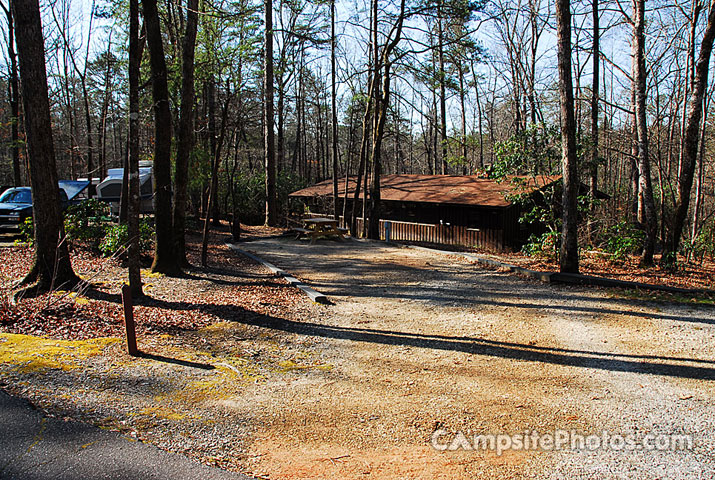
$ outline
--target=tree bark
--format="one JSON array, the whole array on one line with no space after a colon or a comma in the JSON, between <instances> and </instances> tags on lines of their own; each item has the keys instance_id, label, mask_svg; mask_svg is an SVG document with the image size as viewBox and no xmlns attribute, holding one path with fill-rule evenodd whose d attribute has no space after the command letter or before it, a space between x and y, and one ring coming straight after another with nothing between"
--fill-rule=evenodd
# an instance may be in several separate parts
<instances>
[{"instance_id":1,"label":"tree bark","mask_svg":"<svg viewBox=\"0 0 715 480\"><path fill-rule=\"evenodd\" d=\"M598 186L599 144L599 103L600 73L600 33L598 0L592 0L593 43L592 48L592 64L593 73L591 103L591 140L592 144L590 164L589 165L589 217L587 226L588 234L588 241L593 243L595 234L595 227L596 201Z\"/></svg>"},{"instance_id":2,"label":"tree bark","mask_svg":"<svg viewBox=\"0 0 715 480\"><path fill-rule=\"evenodd\" d=\"M359 211L359 202L360 192L363 181L363 175L366 168L367 151L369 134L369 125L371 121L371 112L372 98L374 94L374 78L368 78L369 92L366 101L365 111L363 116L361 144L359 155L359 162L356 180L356 187L353 196L353 202L350 229L351 235L358 237L359 233L357 227L357 218ZM366 189L363 193L363 205L367 199ZM363 222L365 221L363 207Z\"/></svg>"},{"instance_id":3,"label":"tree bark","mask_svg":"<svg viewBox=\"0 0 715 480\"><path fill-rule=\"evenodd\" d=\"M171 115L169 101L167 79L167 71L162 38L156 0L142 0L147 43L149 49L152 78L152 91L154 106L154 131L155 135L154 144L154 167L153 172L155 184L155 215L156 243L151 271L172 275L178 275L182 272L173 254L172 203L171 180Z\"/></svg>"},{"instance_id":4,"label":"tree bark","mask_svg":"<svg viewBox=\"0 0 715 480\"><path fill-rule=\"evenodd\" d=\"M358 204L360 195L361 187L363 187L362 218L363 216L362 235L366 230L366 203L368 198L367 191L367 153L369 134L369 125L371 122L372 104L376 89L376 78L374 75L374 66L368 66L368 76L367 80L368 90L362 124L362 131L359 162L356 180L356 187L353 196L353 202L350 229L351 236L358 237L362 234L357 229L357 219L360 205ZM374 20L374 8L370 9L370 30L372 35ZM369 48L369 52L374 52L374 48ZM377 62L377 58L373 58L373 64Z\"/></svg>"},{"instance_id":5,"label":"tree bark","mask_svg":"<svg viewBox=\"0 0 715 480\"><path fill-rule=\"evenodd\" d=\"M333 185L334 209L334 220L339 221L339 210L338 201L339 197L338 186L338 136L337 113L336 84L336 49L335 16L335 0L332 0L330 5L331 13L331 116L332 132L331 147L332 163Z\"/></svg>"},{"instance_id":6,"label":"tree bark","mask_svg":"<svg viewBox=\"0 0 715 480\"><path fill-rule=\"evenodd\" d=\"M646 79L647 73L645 63L645 38L644 33L645 21L644 17L645 7L645 0L633 0L633 7L634 22L633 29L633 80L635 84L635 111L638 146L639 194L642 201L645 232L645 237L641 260L641 264L645 266L652 265L657 233L657 218L653 196L649 152L649 146L646 105Z\"/></svg>"},{"instance_id":7,"label":"tree bark","mask_svg":"<svg viewBox=\"0 0 715 480\"><path fill-rule=\"evenodd\" d=\"M216 160L217 140L216 117L216 78L212 73L209 77L207 86L208 120L209 148L213 166ZM206 218L211 217L213 226L219 226L220 222L218 208L218 201L211 202L207 200L207 213ZM216 200L218 193L216 190L214 194Z\"/></svg>"},{"instance_id":8,"label":"tree bark","mask_svg":"<svg viewBox=\"0 0 715 480\"><path fill-rule=\"evenodd\" d=\"M185 266L189 265L186 255L186 243L185 238L187 191L189 158L194 145L194 78L194 65L198 18L198 0L187 0L187 8L186 25L182 43L182 76L180 114L177 151L176 156L175 185L173 219L174 245L174 254L178 265Z\"/></svg>"},{"instance_id":9,"label":"tree bark","mask_svg":"<svg viewBox=\"0 0 715 480\"><path fill-rule=\"evenodd\" d=\"M371 239L380 240L379 224L381 213L381 190L380 180L382 168L381 161L381 146L384 135L384 131L390 98L390 72L392 64L391 56L401 39L405 10L405 0L401 0L400 13L397 19L397 24L393 27L394 37L387 40L380 58L376 58L375 79L380 78L382 82L382 92L375 96L375 113L372 151L373 165L372 185L370 195L370 215L367 236ZM375 25L377 31L377 0L373 0ZM382 75L378 74L380 65L383 70ZM377 39L375 35L374 40L377 46Z\"/></svg>"},{"instance_id":10,"label":"tree bark","mask_svg":"<svg viewBox=\"0 0 715 480\"><path fill-rule=\"evenodd\" d=\"M454 63L457 63L459 74L459 88L461 119L461 150L462 174L467 176L468 172L467 149L466 116L466 108L465 99L466 93L464 83L464 74L461 60L458 60ZM471 166L469 166L469 171L471 171Z\"/></svg>"},{"instance_id":11,"label":"tree bark","mask_svg":"<svg viewBox=\"0 0 715 480\"><path fill-rule=\"evenodd\" d=\"M218 196L218 170L219 170L227 125L229 107L231 98L231 93L227 87L225 102L222 109L222 122L219 137L217 140L212 166L211 179L209 192L207 213L204 220L201 254L201 266L207 266L207 252L210 229L211 218L212 214L215 215Z\"/></svg>"},{"instance_id":12,"label":"tree bark","mask_svg":"<svg viewBox=\"0 0 715 480\"><path fill-rule=\"evenodd\" d=\"M696 66L692 93L689 101L681 168L678 180L678 193L673 224L664 248L663 263L669 265L676 262L676 256L679 246L689 207L695 167L698 153L699 136L703 111L703 97L707 86L710 60L715 39L715 4L711 4L709 9L707 25L705 29Z\"/></svg>"},{"instance_id":13,"label":"tree bark","mask_svg":"<svg viewBox=\"0 0 715 480\"><path fill-rule=\"evenodd\" d=\"M473 55L470 59L470 64L474 83L476 102L477 106L478 124L479 148L479 165L483 170L484 166L483 129L483 116L482 112L481 99L479 91L479 81L474 64L474 58Z\"/></svg>"},{"instance_id":14,"label":"tree bark","mask_svg":"<svg viewBox=\"0 0 715 480\"><path fill-rule=\"evenodd\" d=\"M108 112L112 89L112 81L111 72L113 64L111 50L112 45L111 40L111 32L107 43L108 43L105 60L107 64L106 66L103 87L103 95L100 119L99 123L97 127L100 145L99 154L99 175L100 181L106 176L107 166L106 154L107 132L107 122Z\"/></svg>"},{"instance_id":15,"label":"tree bark","mask_svg":"<svg viewBox=\"0 0 715 480\"><path fill-rule=\"evenodd\" d=\"M265 219L265 224L274 227L277 223L277 203L276 178L274 127L274 91L273 52L272 0L264 0L264 7L265 22L264 43L264 159L266 200Z\"/></svg>"},{"instance_id":16,"label":"tree bark","mask_svg":"<svg viewBox=\"0 0 715 480\"><path fill-rule=\"evenodd\" d=\"M13 179L15 187L22 186L22 180L19 153L19 96L18 73L17 60L15 50L15 37L12 10L2 6L7 18L8 28L7 36L8 56L10 61L9 70L8 93L11 118L11 144L10 148L11 152L13 172Z\"/></svg>"},{"instance_id":17,"label":"tree bark","mask_svg":"<svg viewBox=\"0 0 715 480\"><path fill-rule=\"evenodd\" d=\"M16 0L10 3L13 10L25 115L25 122L32 194L35 231L35 257L30 271L22 283L30 283L36 281L40 289L67 288L77 283L78 279L72 268L64 232L52 131L45 60L44 41L38 0Z\"/></svg>"},{"instance_id":18,"label":"tree bark","mask_svg":"<svg viewBox=\"0 0 715 480\"><path fill-rule=\"evenodd\" d=\"M438 18L438 51L439 73L440 103L440 129L441 151L441 174L445 176L448 172L447 128L446 123L446 77L444 57L444 42L443 21L440 7L438 2L438 8L437 12Z\"/></svg>"},{"instance_id":19,"label":"tree bark","mask_svg":"<svg viewBox=\"0 0 715 480\"><path fill-rule=\"evenodd\" d=\"M128 270L129 284L133 298L143 295L142 288L140 265L139 222L140 207L139 160L139 90L141 57L143 50L139 36L139 0L130 0L129 51L129 122L128 151L125 169L129 174L124 176L128 178L127 225L129 241L128 250Z\"/></svg>"},{"instance_id":20,"label":"tree bark","mask_svg":"<svg viewBox=\"0 0 715 480\"><path fill-rule=\"evenodd\" d=\"M629 183L630 193L632 197L629 206L629 212L632 219L636 222L640 222L641 212L640 205L642 204L639 193L640 189L638 158L638 140L637 123L635 111L636 98L635 93L636 85L634 81L631 91L631 102L632 110L630 147L631 145L630 166L630 174Z\"/></svg>"},{"instance_id":21,"label":"tree bark","mask_svg":"<svg viewBox=\"0 0 715 480\"><path fill-rule=\"evenodd\" d=\"M559 260L561 273L577 273L579 268L577 218L578 214L577 207L578 178L577 171L576 131L571 63L571 21L570 2L566 0L556 0L556 10L558 49L559 88L561 111L562 163L563 179L563 194L562 198L563 216L562 234Z\"/></svg>"},{"instance_id":22,"label":"tree bark","mask_svg":"<svg viewBox=\"0 0 715 480\"><path fill-rule=\"evenodd\" d=\"M123 167L123 171L119 207L119 224L123 225L127 223L129 195L129 178L130 174L129 165L129 144L127 144L127 154L124 156L122 165ZM128 142L132 141L128 138Z\"/></svg>"}]
</instances>

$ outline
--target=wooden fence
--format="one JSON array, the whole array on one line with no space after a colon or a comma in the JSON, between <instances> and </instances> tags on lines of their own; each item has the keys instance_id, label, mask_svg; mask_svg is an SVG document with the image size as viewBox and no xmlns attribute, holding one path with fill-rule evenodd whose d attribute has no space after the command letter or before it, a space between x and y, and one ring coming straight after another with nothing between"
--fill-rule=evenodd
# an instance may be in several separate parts
<instances>
[{"instance_id":1,"label":"wooden fence","mask_svg":"<svg viewBox=\"0 0 715 480\"><path fill-rule=\"evenodd\" d=\"M380 238L385 241L389 232L389 240L394 241L475 247L483 248L495 251L504 251L508 249L505 243L504 230L486 229L475 229L462 226L457 226L445 224L427 224L388 220L380 220ZM363 218L359 217L357 221L358 233L363 231ZM330 215L318 214L308 214L309 217L324 217ZM340 224L344 226L344 218L340 215Z\"/></svg>"}]
</instances>

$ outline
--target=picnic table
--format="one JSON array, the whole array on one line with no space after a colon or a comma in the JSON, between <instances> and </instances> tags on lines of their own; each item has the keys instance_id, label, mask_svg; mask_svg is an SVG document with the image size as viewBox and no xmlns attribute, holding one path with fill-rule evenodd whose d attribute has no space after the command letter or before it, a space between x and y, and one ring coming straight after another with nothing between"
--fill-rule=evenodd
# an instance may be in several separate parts
<instances>
[{"instance_id":1,"label":"picnic table","mask_svg":"<svg viewBox=\"0 0 715 480\"><path fill-rule=\"evenodd\" d=\"M310 238L310 243L314 244L319 238L336 237L342 241L348 230L345 228L338 227L338 221L334 219L320 217L322 218L308 218L303 220L303 227L293 229L297 234L296 238L298 239L304 236Z\"/></svg>"}]
</instances>

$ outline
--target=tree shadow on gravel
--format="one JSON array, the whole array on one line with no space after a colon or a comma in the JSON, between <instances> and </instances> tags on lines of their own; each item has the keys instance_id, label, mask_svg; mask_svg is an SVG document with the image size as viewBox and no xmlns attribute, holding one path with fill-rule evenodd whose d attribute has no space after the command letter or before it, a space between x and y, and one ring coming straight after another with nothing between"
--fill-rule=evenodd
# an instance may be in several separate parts
<instances>
[{"instance_id":1,"label":"tree shadow on gravel","mask_svg":"<svg viewBox=\"0 0 715 480\"><path fill-rule=\"evenodd\" d=\"M145 352L140 349L138 357L152 360L164 363L205 370L214 370L215 368L213 365L185 360L178 359L150 353Z\"/></svg>"},{"instance_id":2,"label":"tree shadow on gravel","mask_svg":"<svg viewBox=\"0 0 715 480\"><path fill-rule=\"evenodd\" d=\"M389 299L410 300L440 306L487 306L562 311L566 314L607 315L623 315L661 320L715 325L715 316L697 313L680 315L657 311L640 312L627 307L650 307L654 302L592 294L593 291L621 293L622 289L607 289L570 285L545 284L532 279L524 279L514 275L467 264L457 270L451 259L440 259L417 265L395 261L394 257L382 258L369 249L359 247L348 253L341 251L339 256L318 255L309 249L298 253L287 247L268 245L256 250L257 255L290 272L300 274L308 285L329 296L362 299ZM711 305L691 305L707 312L715 311ZM689 304L680 304L679 308L690 308Z\"/></svg>"},{"instance_id":3,"label":"tree shadow on gravel","mask_svg":"<svg viewBox=\"0 0 715 480\"><path fill-rule=\"evenodd\" d=\"M582 305L568 305L560 301L555 301L554 297L562 292L556 290L543 293L530 293L524 289L513 291L474 291L472 296L465 296L465 289L436 286L430 289L425 287L415 288L392 286L388 289L382 286L373 286L348 282L313 282L307 281L306 284L332 297L346 297L370 299L390 299L407 300L447 306L459 305L466 308L480 305L545 311L547 310L562 311L566 314L615 315L623 315L648 319L707 324L715 325L715 318L693 315L685 316L657 312L626 310L619 306L647 306L649 302L614 298L596 298L569 292L561 299ZM550 303L529 302L528 300L550 300ZM697 308L712 309L710 305L697 305ZM547 285L544 289L553 288Z\"/></svg>"},{"instance_id":4,"label":"tree shadow on gravel","mask_svg":"<svg viewBox=\"0 0 715 480\"><path fill-rule=\"evenodd\" d=\"M216 267L212 266L206 267L201 267L193 266L190 268L185 270L182 278L201 280L209 280L213 281L218 280L217 283L228 284L238 283L250 279L257 279L276 278L273 276L262 273L245 272L235 269ZM218 279L214 277L215 275L235 278L239 281L234 281Z\"/></svg>"},{"instance_id":5,"label":"tree shadow on gravel","mask_svg":"<svg viewBox=\"0 0 715 480\"><path fill-rule=\"evenodd\" d=\"M168 301L146 295L135 303L174 310L196 310L213 315L224 320L286 333L384 345L395 345L457 352L517 360L613 371L630 372L673 377L715 380L715 360L703 360L653 355L638 355L544 347L470 337L416 334L405 332L347 327L295 321L262 314L233 305ZM662 319L708 323L715 323L715 320L693 317L687 318L659 313L651 314L621 311L617 308L618 300L609 306L603 304L590 306L532 303L524 300L541 296L533 287L517 279L502 279L486 292L474 292L473 298L465 300L462 289L439 288L441 299L453 300L465 306L487 304L511 308L553 309L571 312L640 315ZM432 301L435 295L417 293L415 287L394 285L388 291L369 282L361 282L360 293L355 292L355 283L329 283L330 287L345 291L345 295L364 297L382 297ZM352 268L369 269L369 276L377 278L384 274L384 264L378 266L371 260L359 260L350 264ZM92 288L87 297L121 303L120 295ZM508 295L502 282L510 283L517 282L526 287L517 295L510 295L514 301L504 301ZM246 278L238 272L215 267L199 271ZM569 299L595 301L578 290L567 295ZM423 269L401 265L399 269L416 275L424 274ZM274 277L249 274L254 279L260 278L267 282ZM199 279L213 281L217 280L192 274ZM330 269L330 261L324 267ZM367 288L371 294L364 293Z\"/></svg>"},{"instance_id":6,"label":"tree shadow on gravel","mask_svg":"<svg viewBox=\"0 0 715 480\"><path fill-rule=\"evenodd\" d=\"M189 304L191 308L215 315L223 320L293 334L386 345L404 346L437 350L461 352L481 356L488 356L509 359L621 372L630 372L673 377L715 380L715 361L653 355L640 355L544 347L464 336L429 335L395 331L347 327L295 321L262 314L231 305L201 304ZM168 309L185 310L187 302L175 302L153 299L156 305Z\"/></svg>"}]
</instances>

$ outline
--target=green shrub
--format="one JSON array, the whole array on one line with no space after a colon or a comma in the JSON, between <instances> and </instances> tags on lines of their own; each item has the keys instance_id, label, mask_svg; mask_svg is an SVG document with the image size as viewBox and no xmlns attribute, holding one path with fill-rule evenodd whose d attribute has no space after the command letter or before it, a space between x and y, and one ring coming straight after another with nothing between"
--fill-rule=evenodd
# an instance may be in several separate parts
<instances>
[{"instance_id":1,"label":"green shrub","mask_svg":"<svg viewBox=\"0 0 715 480\"><path fill-rule=\"evenodd\" d=\"M65 232L69 240L73 242L87 242L95 246L105 235L109 220L109 205L94 199L89 199L78 204L70 206L66 211L64 224L65 228Z\"/></svg>"},{"instance_id":2,"label":"green shrub","mask_svg":"<svg viewBox=\"0 0 715 480\"><path fill-rule=\"evenodd\" d=\"M532 234L529 238L526 244L524 244L521 250L525 255L536 257L556 258L560 243L560 232L556 231L549 231L540 235Z\"/></svg>"},{"instance_id":3,"label":"green shrub","mask_svg":"<svg viewBox=\"0 0 715 480\"><path fill-rule=\"evenodd\" d=\"M32 217L28 217L23 222L19 224L19 237L15 243L23 243L31 245L35 244L34 243L34 226Z\"/></svg>"},{"instance_id":4,"label":"green shrub","mask_svg":"<svg viewBox=\"0 0 715 480\"><path fill-rule=\"evenodd\" d=\"M263 223L265 216L265 176L261 173L249 175L238 175L235 180L234 191L236 206L242 223L257 225ZM276 186L278 205L288 209L279 213L286 216L294 206L289 201L288 195L292 192L300 189L306 186L306 182L297 176L284 171L277 175Z\"/></svg>"},{"instance_id":5,"label":"green shrub","mask_svg":"<svg viewBox=\"0 0 715 480\"><path fill-rule=\"evenodd\" d=\"M616 261L621 261L631 254L636 254L642 249L645 236L644 232L628 222L622 221L609 228L606 232L606 239L603 247L606 252L611 254L611 260Z\"/></svg>"},{"instance_id":6,"label":"green shrub","mask_svg":"<svg viewBox=\"0 0 715 480\"><path fill-rule=\"evenodd\" d=\"M504 142L497 142L495 146L496 161L488 168L490 178L502 179L508 175L531 175L556 173L559 167L561 154L560 149L561 140L558 125L532 124L526 129L514 135Z\"/></svg>"},{"instance_id":7,"label":"green shrub","mask_svg":"<svg viewBox=\"0 0 715 480\"><path fill-rule=\"evenodd\" d=\"M128 245L129 238L128 233L128 229L126 224L119 224L108 227L104 236L99 244L99 248L104 256L111 256L119 253L123 255L123 251ZM140 237L139 242L141 253L151 250L154 239L154 232L153 227L147 220L142 220L139 225Z\"/></svg>"},{"instance_id":8,"label":"green shrub","mask_svg":"<svg viewBox=\"0 0 715 480\"><path fill-rule=\"evenodd\" d=\"M684 252L688 257L700 262L704 260L705 256L713 257L715 254L715 243L713 243L713 238L712 227L703 229L693 241L685 241L683 247Z\"/></svg>"}]
</instances>

